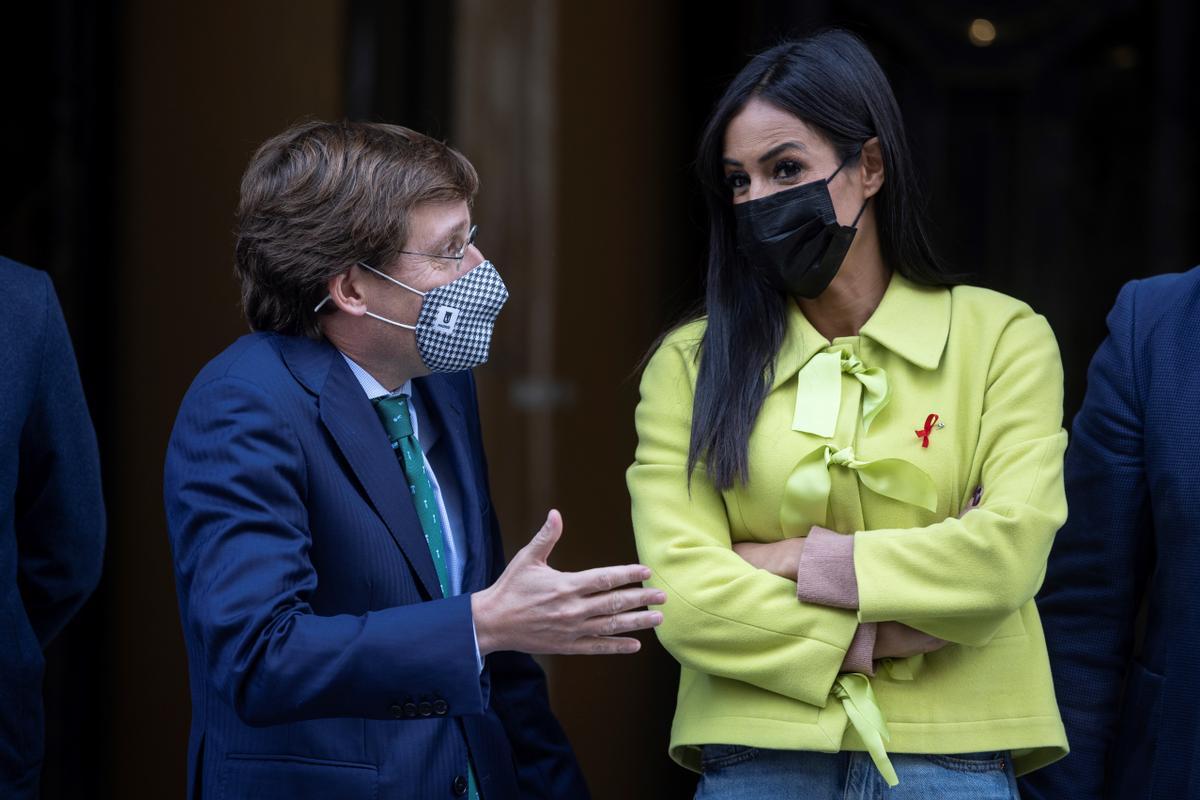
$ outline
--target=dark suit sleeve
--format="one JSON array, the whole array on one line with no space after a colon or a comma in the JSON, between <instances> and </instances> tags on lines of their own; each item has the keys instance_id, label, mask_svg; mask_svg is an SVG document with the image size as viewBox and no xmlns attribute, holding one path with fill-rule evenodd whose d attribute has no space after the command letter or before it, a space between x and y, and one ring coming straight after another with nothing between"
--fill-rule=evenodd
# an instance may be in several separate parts
<instances>
[{"instance_id":1,"label":"dark suit sleeve","mask_svg":"<svg viewBox=\"0 0 1200 800\"><path fill-rule=\"evenodd\" d=\"M39 378L30 413L21 433L19 458L20 470L15 501L15 525L19 556L19 589L31 623L43 648L65 625L97 586L102 569L105 532L105 519L97 444L63 315L48 276L42 276L44 314L40 331L30 331L37 340Z\"/></svg>"},{"instance_id":2,"label":"dark suit sleeve","mask_svg":"<svg viewBox=\"0 0 1200 800\"><path fill-rule=\"evenodd\" d=\"M582 772L564 732L551 709L544 673L532 657L524 653L504 651L488 654L486 661L491 683L491 705L501 720L513 751L521 797L551 800L558 798L590 798ZM506 563L498 520L493 508L486 521L491 544L492 583L501 575ZM479 418L474 381L470 378L467 407L475 424L475 445L483 460L483 475L488 473L478 422Z\"/></svg>"},{"instance_id":3,"label":"dark suit sleeve","mask_svg":"<svg viewBox=\"0 0 1200 800\"><path fill-rule=\"evenodd\" d=\"M1108 318L1109 334L1091 363L1085 400L1075 420L1065 470L1070 517L1056 537L1044 586L1038 600L1053 671L1056 691L1071 750L1065 759L1025 778L1021 795L1035 800L1100 798L1120 704L1121 688L1131 656L1135 617L1149 571L1153 537L1145 475L1142 407L1139 399L1135 331L1137 282L1125 286Z\"/></svg>"},{"instance_id":4,"label":"dark suit sleeve","mask_svg":"<svg viewBox=\"0 0 1200 800\"><path fill-rule=\"evenodd\" d=\"M451 716L482 713L484 707L474 649L469 597L464 595L354 615L317 615L310 604L319 579L308 555L312 546L306 502L307 468L300 442L268 392L249 381L225 376L190 391L183 404L168 450L164 488L185 627L202 643L208 679L247 724L264 725L327 717L392 718L394 705L409 697L429 696L445 698Z\"/></svg>"}]
</instances>

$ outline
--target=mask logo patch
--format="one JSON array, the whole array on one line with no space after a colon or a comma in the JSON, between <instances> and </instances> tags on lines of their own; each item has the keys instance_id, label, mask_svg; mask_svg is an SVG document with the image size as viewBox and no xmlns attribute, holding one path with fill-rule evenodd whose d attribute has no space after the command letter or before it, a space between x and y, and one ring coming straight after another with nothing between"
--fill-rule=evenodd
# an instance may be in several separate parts
<instances>
[{"instance_id":1,"label":"mask logo patch","mask_svg":"<svg viewBox=\"0 0 1200 800\"><path fill-rule=\"evenodd\" d=\"M460 309L450 306L440 306L436 312L433 324L434 329L439 332L449 334L454 332L460 313Z\"/></svg>"}]
</instances>

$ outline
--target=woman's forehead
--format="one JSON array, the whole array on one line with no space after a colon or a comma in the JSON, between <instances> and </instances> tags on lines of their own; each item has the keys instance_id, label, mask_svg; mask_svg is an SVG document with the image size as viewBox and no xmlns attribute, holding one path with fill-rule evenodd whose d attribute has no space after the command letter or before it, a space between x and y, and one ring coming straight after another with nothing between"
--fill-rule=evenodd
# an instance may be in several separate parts
<instances>
[{"instance_id":1,"label":"woman's forehead","mask_svg":"<svg viewBox=\"0 0 1200 800\"><path fill-rule=\"evenodd\" d=\"M724 157L744 162L748 158L753 160L781 145L791 141L800 150L815 151L827 146L823 138L813 127L789 112L758 98L752 98L730 121L726 128L724 139Z\"/></svg>"}]
</instances>

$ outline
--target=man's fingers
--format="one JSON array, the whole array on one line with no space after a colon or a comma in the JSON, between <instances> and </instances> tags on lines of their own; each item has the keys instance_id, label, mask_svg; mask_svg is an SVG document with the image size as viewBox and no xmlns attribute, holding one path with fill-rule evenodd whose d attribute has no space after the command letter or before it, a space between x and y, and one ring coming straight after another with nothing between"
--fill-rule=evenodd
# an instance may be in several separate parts
<instances>
[{"instance_id":1,"label":"man's fingers","mask_svg":"<svg viewBox=\"0 0 1200 800\"><path fill-rule=\"evenodd\" d=\"M625 654L637 653L642 644L637 639L621 637L589 636L576 640L571 647L570 653L584 655Z\"/></svg>"},{"instance_id":2,"label":"man's fingers","mask_svg":"<svg viewBox=\"0 0 1200 800\"><path fill-rule=\"evenodd\" d=\"M640 630L651 629L662 623L663 617L661 612L653 611L640 611L593 618L586 623L583 631L592 636L601 636L608 637Z\"/></svg>"},{"instance_id":3,"label":"man's fingers","mask_svg":"<svg viewBox=\"0 0 1200 800\"><path fill-rule=\"evenodd\" d=\"M651 577L651 572L649 568L642 565L624 565L618 566L596 568L576 573L575 578L580 589L584 592L590 594L609 591L628 584L641 582Z\"/></svg>"},{"instance_id":4,"label":"man's fingers","mask_svg":"<svg viewBox=\"0 0 1200 800\"><path fill-rule=\"evenodd\" d=\"M537 561L546 562L563 531L563 524L561 516L557 510L551 509L542 527L534 536L528 545L523 548L523 552Z\"/></svg>"},{"instance_id":5,"label":"man's fingers","mask_svg":"<svg viewBox=\"0 0 1200 800\"><path fill-rule=\"evenodd\" d=\"M586 617L600 617L609 616L651 605L663 605L667 599L665 593L657 589L639 587L606 592L590 596L586 600L585 613Z\"/></svg>"}]
</instances>

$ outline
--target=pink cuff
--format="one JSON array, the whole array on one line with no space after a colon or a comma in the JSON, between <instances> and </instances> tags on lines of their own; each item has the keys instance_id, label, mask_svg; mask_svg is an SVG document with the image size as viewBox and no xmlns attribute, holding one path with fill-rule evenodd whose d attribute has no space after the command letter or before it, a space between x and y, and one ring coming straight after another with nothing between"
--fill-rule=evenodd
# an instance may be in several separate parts
<instances>
[{"instance_id":1,"label":"pink cuff","mask_svg":"<svg viewBox=\"0 0 1200 800\"><path fill-rule=\"evenodd\" d=\"M870 676L874 676L873 655L877 630L877 623L860 623L849 646L840 669L841 673L856 672Z\"/></svg>"},{"instance_id":2,"label":"pink cuff","mask_svg":"<svg viewBox=\"0 0 1200 800\"><path fill-rule=\"evenodd\" d=\"M859 609L859 597L853 557L855 538L851 535L842 535L819 526L813 526L808 535L800 558L797 576L797 596L801 601L832 607L853 610Z\"/></svg>"}]
</instances>

